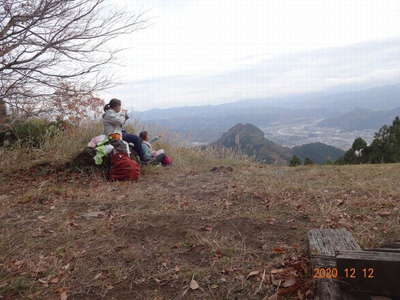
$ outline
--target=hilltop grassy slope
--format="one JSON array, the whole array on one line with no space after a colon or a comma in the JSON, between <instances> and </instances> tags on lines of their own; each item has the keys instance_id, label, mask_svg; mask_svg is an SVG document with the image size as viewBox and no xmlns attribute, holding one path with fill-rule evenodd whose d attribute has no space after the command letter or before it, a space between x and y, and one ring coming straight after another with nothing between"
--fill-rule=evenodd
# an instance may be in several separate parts
<instances>
[{"instance_id":1,"label":"hilltop grassy slope","mask_svg":"<svg viewBox=\"0 0 400 300\"><path fill-rule=\"evenodd\" d=\"M292 168L262 165L230 156L219 158L212 154L180 148L170 150L175 159L175 165L169 168L144 168L142 178L136 183L109 183L99 176L81 174L55 168L51 163L30 169L28 164L22 169L2 160L0 177L0 295L5 299L70 299L265 299L277 292L277 287L269 278L270 271L295 258L301 260L305 249L306 233L309 229L319 227L329 228L344 227L352 231L362 246L372 247L399 237L400 165L317 166ZM310 273L305 270L303 277L305 289L298 289L277 299L297 299L297 294L310 289L307 279ZM193 277L200 287L195 289L187 289Z\"/></svg>"}]
</instances>

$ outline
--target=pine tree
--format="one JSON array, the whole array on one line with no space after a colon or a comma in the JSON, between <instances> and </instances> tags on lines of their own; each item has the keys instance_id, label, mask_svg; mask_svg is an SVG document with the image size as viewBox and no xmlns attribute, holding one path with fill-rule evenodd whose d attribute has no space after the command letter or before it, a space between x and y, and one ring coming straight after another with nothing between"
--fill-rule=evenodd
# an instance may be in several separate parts
<instances>
[{"instance_id":1,"label":"pine tree","mask_svg":"<svg viewBox=\"0 0 400 300\"><path fill-rule=\"evenodd\" d=\"M295 155L294 154L291 160L290 159L290 163L289 165L293 167L295 167L301 165L302 163L300 159L300 158Z\"/></svg>"},{"instance_id":2,"label":"pine tree","mask_svg":"<svg viewBox=\"0 0 400 300\"><path fill-rule=\"evenodd\" d=\"M367 143L363 138L359 137L355 139L352 146L352 150L355 151L359 151L365 149L367 147Z\"/></svg>"},{"instance_id":3,"label":"pine tree","mask_svg":"<svg viewBox=\"0 0 400 300\"><path fill-rule=\"evenodd\" d=\"M359 137L354 140L354 141L351 148L346 152L343 158L344 163L349 164L359 164L363 162L367 162L365 161L366 159L365 152L368 147L367 143L363 138Z\"/></svg>"},{"instance_id":4,"label":"pine tree","mask_svg":"<svg viewBox=\"0 0 400 300\"><path fill-rule=\"evenodd\" d=\"M314 163L310 158L306 157L304 161L304 165L313 165Z\"/></svg>"},{"instance_id":5,"label":"pine tree","mask_svg":"<svg viewBox=\"0 0 400 300\"><path fill-rule=\"evenodd\" d=\"M396 117L393 122L391 126L384 125L375 135L374 139L371 145L368 150L369 161L373 163L391 163L400 162L400 118Z\"/></svg>"},{"instance_id":6,"label":"pine tree","mask_svg":"<svg viewBox=\"0 0 400 300\"><path fill-rule=\"evenodd\" d=\"M393 163L400 162L400 118L396 116L391 126L385 125L380 128L378 132L375 133L373 142L368 146L366 142L361 138L355 139L351 148L346 152L344 156L336 161L336 164L374 163Z\"/></svg>"}]
</instances>

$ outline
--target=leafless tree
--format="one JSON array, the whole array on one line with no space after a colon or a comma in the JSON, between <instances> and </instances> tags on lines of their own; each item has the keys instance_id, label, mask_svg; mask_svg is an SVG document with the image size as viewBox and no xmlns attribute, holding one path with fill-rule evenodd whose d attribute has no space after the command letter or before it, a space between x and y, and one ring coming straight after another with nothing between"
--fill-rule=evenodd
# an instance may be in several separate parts
<instances>
[{"instance_id":1,"label":"leafless tree","mask_svg":"<svg viewBox=\"0 0 400 300\"><path fill-rule=\"evenodd\" d=\"M104 66L112 62L117 52L116 47L111 47L110 42L120 36L129 34L144 27L145 23L141 15L133 15L125 11L115 10L110 0L0 0L0 102L4 101L12 111L28 116L49 111L49 105L43 105L54 93L64 86L76 85L80 87L85 86L84 93L89 93L103 88L109 87L111 83L109 74L104 74Z\"/></svg>"}]
</instances>

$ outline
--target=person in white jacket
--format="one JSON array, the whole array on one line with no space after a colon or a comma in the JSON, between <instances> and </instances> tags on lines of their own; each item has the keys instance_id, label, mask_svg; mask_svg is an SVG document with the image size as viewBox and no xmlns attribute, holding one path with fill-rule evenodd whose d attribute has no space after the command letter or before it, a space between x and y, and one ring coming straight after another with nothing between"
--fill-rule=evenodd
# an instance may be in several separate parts
<instances>
[{"instance_id":1,"label":"person in white jacket","mask_svg":"<svg viewBox=\"0 0 400 300\"><path fill-rule=\"evenodd\" d=\"M105 113L103 115L104 134L108 137L115 139L121 139L121 138L125 141L134 145L134 149L137 153L142 161L146 161L146 160L143 154L142 141L137 135L126 133L123 127L126 121L129 117L126 111L122 111L122 104L121 100L117 99L111 99L110 101L104 108Z\"/></svg>"}]
</instances>

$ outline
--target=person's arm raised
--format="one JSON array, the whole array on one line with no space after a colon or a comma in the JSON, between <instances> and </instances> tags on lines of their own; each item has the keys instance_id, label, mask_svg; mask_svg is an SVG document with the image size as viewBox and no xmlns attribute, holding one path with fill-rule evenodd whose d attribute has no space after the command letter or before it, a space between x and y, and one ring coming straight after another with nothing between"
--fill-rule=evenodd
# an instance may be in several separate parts
<instances>
[{"instance_id":1,"label":"person's arm raised","mask_svg":"<svg viewBox=\"0 0 400 300\"><path fill-rule=\"evenodd\" d=\"M130 117L127 110L123 110L122 112L124 113L125 120L128 120Z\"/></svg>"},{"instance_id":2,"label":"person's arm raised","mask_svg":"<svg viewBox=\"0 0 400 300\"><path fill-rule=\"evenodd\" d=\"M157 136L153 138L148 142L151 144L152 144L160 140L161 138L161 136Z\"/></svg>"}]
</instances>

